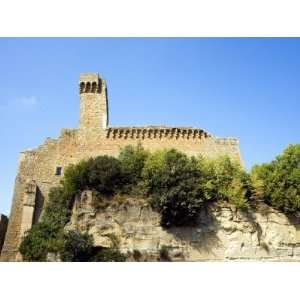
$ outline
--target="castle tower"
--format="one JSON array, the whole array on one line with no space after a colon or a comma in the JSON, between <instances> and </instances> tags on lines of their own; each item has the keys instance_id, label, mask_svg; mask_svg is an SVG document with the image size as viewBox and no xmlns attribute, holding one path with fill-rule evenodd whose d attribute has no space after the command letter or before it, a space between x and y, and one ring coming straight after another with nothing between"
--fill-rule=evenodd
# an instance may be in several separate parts
<instances>
[{"instance_id":1,"label":"castle tower","mask_svg":"<svg viewBox=\"0 0 300 300\"><path fill-rule=\"evenodd\" d=\"M106 84L104 80L100 78L97 73L81 73L80 76L79 86L80 92L80 112L79 129L86 132L95 131L101 130L106 128L108 124L108 108L107 93Z\"/></svg>"}]
</instances>

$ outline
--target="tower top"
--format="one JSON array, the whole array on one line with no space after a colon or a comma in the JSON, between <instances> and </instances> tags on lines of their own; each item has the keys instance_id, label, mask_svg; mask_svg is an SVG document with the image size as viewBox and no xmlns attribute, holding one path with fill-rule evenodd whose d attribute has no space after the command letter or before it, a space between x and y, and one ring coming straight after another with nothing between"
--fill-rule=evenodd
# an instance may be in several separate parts
<instances>
[{"instance_id":1,"label":"tower top","mask_svg":"<svg viewBox=\"0 0 300 300\"><path fill-rule=\"evenodd\" d=\"M104 89L103 89L105 86L105 81L100 78L98 73L80 73L79 85L80 89L80 94L85 93L91 93L95 94L96 93L100 94ZM104 87L101 86L104 85Z\"/></svg>"},{"instance_id":2,"label":"tower top","mask_svg":"<svg viewBox=\"0 0 300 300\"><path fill-rule=\"evenodd\" d=\"M83 82L97 82L97 84L100 79L99 74L97 73L80 73L80 83Z\"/></svg>"}]
</instances>

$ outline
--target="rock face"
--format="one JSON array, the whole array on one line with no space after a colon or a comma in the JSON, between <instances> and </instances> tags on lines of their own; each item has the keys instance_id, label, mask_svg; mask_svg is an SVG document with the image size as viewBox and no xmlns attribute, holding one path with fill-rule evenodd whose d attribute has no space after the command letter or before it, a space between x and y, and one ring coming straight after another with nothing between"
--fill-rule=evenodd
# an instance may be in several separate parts
<instances>
[{"instance_id":1,"label":"rock face","mask_svg":"<svg viewBox=\"0 0 300 300\"><path fill-rule=\"evenodd\" d=\"M92 191L85 191L75 202L70 223L66 226L66 230L75 229L88 232L94 236L95 246L110 247L112 244L112 235L118 238L120 251L125 253L137 251L142 254L143 260L150 261L159 259L160 249L167 247L169 256L172 261L241 260L300 261L300 220L288 218L283 214L261 203L246 212L237 211L233 206L226 204L211 205L199 217L199 225L195 227L173 227L166 230L159 225L160 217L158 213L152 210L145 200L129 198L113 200L105 207L95 209L93 203L94 197Z\"/></svg>"}]
</instances>

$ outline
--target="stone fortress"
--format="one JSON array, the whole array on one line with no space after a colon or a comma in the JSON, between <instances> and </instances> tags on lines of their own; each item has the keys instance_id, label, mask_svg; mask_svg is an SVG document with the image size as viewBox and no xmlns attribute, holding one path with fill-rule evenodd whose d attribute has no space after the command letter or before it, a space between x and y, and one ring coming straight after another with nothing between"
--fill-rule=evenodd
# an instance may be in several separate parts
<instances>
[{"instance_id":1,"label":"stone fortress","mask_svg":"<svg viewBox=\"0 0 300 300\"><path fill-rule=\"evenodd\" d=\"M140 143L144 148L153 151L165 148L175 148L189 155L201 155L211 158L223 155L227 155L235 160L241 161L238 140L233 138L217 138L201 129L188 127L148 126L116 127L109 126L109 114L106 82L95 73L81 73L79 82L80 104L80 116L78 129L62 129L58 139L47 138L44 143L34 150L23 151L20 155L18 172L16 177L11 211L4 243L1 254L1 261L12 261L21 260L18 251L18 247L25 232L38 221L43 209L50 188L59 184L65 168L69 164L78 162L83 159L100 155L106 155L117 156L121 148L127 145L136 145Z\"/></svg>"}]
</instances>

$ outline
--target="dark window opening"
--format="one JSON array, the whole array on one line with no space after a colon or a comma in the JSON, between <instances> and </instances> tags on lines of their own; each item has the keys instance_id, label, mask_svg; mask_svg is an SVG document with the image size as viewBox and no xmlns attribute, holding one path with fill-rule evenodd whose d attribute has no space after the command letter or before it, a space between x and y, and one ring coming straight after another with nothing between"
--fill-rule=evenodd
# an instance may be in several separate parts
<instances>
[{"instance_id":1,"label":"dark window opening","mask_svg":"<svg viewBox=\"0 0 300 300\"><path fill-rule=\"evenodd\" d=\"M58 176L60 176L62 171L62 167L56 167L56 171L55 175Z\"/></svg>"}]
</instances>

